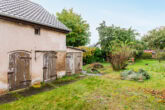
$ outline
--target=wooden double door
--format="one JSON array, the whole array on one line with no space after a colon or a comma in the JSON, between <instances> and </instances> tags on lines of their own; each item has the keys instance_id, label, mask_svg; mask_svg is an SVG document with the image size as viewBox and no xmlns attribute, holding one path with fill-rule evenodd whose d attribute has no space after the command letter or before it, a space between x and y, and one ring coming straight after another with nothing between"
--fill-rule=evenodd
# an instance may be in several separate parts
<instances>
[{"instance_id":1,"label":"wooden double door","mask_svg":"<svg viewBox=\"0 0 165 110\"><path fill-rule=\"evenodd\" d=\"M49 53L45 53L43 59L43 64L44 62L43 66L44 64L43 71L43 76L44 82L52 81L53 80L57 79L57 75L56 66L57 57L55 52L47 52Z\"/></svg>"},{"instance_id":2,"label":"wooden double door","mask_svg":"<svg viewBox=\"0 0 165 110\"><path fill-rule=\"evenodd\" d=\"M23 52L13 52L15 53L11 53L9 56L9 69L8 76L9 90L15 90L28 87L31 85L31 79L30 70L31 58L29 53Z\"/></svg>"},{"instance_id":3,"label":"wooden double door","mask_svg":"<svg viewBox=\"0 0 165 110\"><path fill-rule=\"evenodd\" d=\"M67 53L66 64L66 71L68 75L71 75L76 73L80 73L82 70L82 56L81 52L69 52L71 53Z\"/></svg>"}]
</instances>

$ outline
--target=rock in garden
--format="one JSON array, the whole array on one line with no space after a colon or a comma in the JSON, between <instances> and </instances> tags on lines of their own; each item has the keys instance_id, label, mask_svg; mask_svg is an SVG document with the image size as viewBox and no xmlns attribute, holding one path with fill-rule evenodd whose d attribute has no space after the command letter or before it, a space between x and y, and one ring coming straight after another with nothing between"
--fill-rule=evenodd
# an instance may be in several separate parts
<instances>
[{"instance_id":1,"label":"rock in garden","mask_svg":"<svg viewBox=\"0 0 165 110\"><path fill-rule=\"evenodd\" d=\"M102 64L98 63L94 63L90 65L95 69L105 68L104 67Z\"/></svg>"}]
</instances>

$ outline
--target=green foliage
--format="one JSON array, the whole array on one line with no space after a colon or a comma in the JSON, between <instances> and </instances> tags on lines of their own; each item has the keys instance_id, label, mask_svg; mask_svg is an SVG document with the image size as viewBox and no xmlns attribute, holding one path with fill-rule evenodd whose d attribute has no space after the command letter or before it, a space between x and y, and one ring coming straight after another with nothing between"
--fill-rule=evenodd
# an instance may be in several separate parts
<instances>
[{"instance_id":1,"label":"green foliage","mask_svg":"<svg viewBox=\"0 0 165 110\"><path fill-rule=\"evenodd\" d=\"M70 10L63 9L61 13L57 13L57 18L70 29L71 29L71 31L68 35L67 33L67 46L75 46L73 47L83 46L89 44L90 40L89 24L86 24L88 23L84 20L83 19L81 16L82 15L79 15L73 12L73 9L68 9Z\"/></svg>"},{"instance_id":2,"label":"green foliage","mask_svg":"<svg viewBox=\"0 0 165 110\"><path fill-rule=\"evenodd\" d=\"M160 63L162 60L165 60L165 51L161 50L163 51L159 50L157 50L156 53L156 59L159 60Z\"/></svg>"},{"instance_id":3,"label":"green foliage","mask_svg":"<svg viewBox=\"0 0 165 110\"><path fill-rule=\"evenodd\" d=\"M111 55L111 58L110 63L111 63L114 70L118 70L125 69L125 68L127 65L128 59L132 56L133 52L133 51L127 43L120 42L118 43L119 42L114 42L113 45L112 51L110 57Z\"/></svg>"},{"instance_id":4,"label":"green foliage","mask_svg":"<svg viewBox=\"0 0 165 110\"><path fill-rule=\"evenodd\" d=\"M147 46L147 44L146 43L142 41L137 40L133 43L135 44L130 47L134 49L134 58L137 59L135 60L140 59L144 52L144 50L148 49Z\"/></svg>"},{"instance_id":5,"label":"green foliage","mask_svg":"<svg viewBox=\"0 0 165 110\"><path fill-rule=\"evenodd\" d=\"M94 56L96 48L91 47L87 47L83 46L78 48L85 50L84 54L83 52L83 60L84 64L89 64L96 61L95 60L94 57L96 56Z\"/></svg>"},{"instance_id":6,"label":"green foliage","mask_svg":"<svg viewBox=\"0 0 165 110\"><path fill-rule=\"evenodd\" d=\"M139 59L142 58L143 53L144 55L144 50L138 50L134 51L134 53L135 59Z\"/></svg>"},{"instance_id":7,"label":"green foliage","mask_svg":"<svg viewBox=\"0 0 165 110\"><path fill-rule=\"evenodd\" d=\"M147 42L147 44L150 49L154 48L155 49L164 49L165 47L164 43L165 45L165 27L161 27L159 28L154 29L150 31L149 31L147 35L146 35L141 39L145 42Z\"/></svg>"},{"instance_id":8,"label":"green foliage","mask_svg":"<svg viewBox=\"0 0 165 110\"><path fill-rule=\"evenodd\" d=\"M83 52L83 60L84 64L90 64L96 62L104 62L105 60L105 52L100 49L101 48L91 47L87 47L83 46L78 48L85 50L84 54Z\"/></svg>"},{"instance_id":9,"label":"green foliage","mask_svg":"<svg viewBox=\"0 0 165 110\"><path fill-rule=\"evenodd\" d=\"M94 55L95 59L95 62L105 62L106 56L106 55L105 51L101 50L100 48L96 48Z\"/></svg>"},{"instance_id":10,"label":"green foliage","mask_svg":"<svg viewBox=\"0 0 165 110\"><path fill-rule=\"evenodd\" d=\"M127 70L121 73L121 76L123 80L130 80L141 81L145 80L150 79L150 77L148 73L144 70L143 69L139 69L139 71L137 72L131 70Z\"/></svg>"},{"instance_id":11,"label":"green foliage","mask_svg":"<svg viewBox=\"0 0 165 110\"><path fill-rule=\"evenodd\" d=\"M100 45L101 43L101 48L107 52L111 52L113 47L112 42L117 40L123 42L134 42L135 40L136 35L138 35L135 31L130 28L128 29L117 27L113 25L111 26L106 26L106 24L104 20L97 29L99 34L100 40L99 38Z\"/></svg>"},{"instance_id":12,"label":"green foliage","mask_svg":"<svg viewBox=\"0 0 165 110\"><path fill-rule=\"evenodd\" d=\"M148 52L144 52L141 57L143 59L152 59L152 53L148 53L150 52L146 53Z\"/></svg>"},{"instance_id":13,"label":"green foliage","mask_svg":"<svg viewBox=\"0 0 165 110\"><path fill-rule=\"evenodd\" d=\"M144 50L148 49L147 44L146 42L137 40L134 42L134 45L132 45L133 48L137 50Z\"/></svg>"}]
</instances>

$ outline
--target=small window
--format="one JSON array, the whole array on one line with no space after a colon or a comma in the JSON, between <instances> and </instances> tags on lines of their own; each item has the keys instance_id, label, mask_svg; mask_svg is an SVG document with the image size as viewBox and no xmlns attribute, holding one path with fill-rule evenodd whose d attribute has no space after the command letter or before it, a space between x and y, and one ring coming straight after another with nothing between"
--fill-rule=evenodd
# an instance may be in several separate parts
<instances>
[{"instance_id":1,"label":"small window","mask_svg":"<svg viewBox=\"0 0 165 110\"><path fill-rule=\"evenodd\" d=\"M40 28L35 28L35 35L40 35Z\"/></svg>"}]
</instances>

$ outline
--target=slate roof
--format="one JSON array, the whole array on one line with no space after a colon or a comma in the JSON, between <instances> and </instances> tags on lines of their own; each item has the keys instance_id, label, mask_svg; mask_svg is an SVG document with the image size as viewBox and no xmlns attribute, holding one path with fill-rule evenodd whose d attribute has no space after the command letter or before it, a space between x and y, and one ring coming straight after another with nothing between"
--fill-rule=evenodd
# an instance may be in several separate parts
<instances>
[{"instance_id":1,"label":"slate roof","mask_svg":"<svg viewBox=\"0 0 165 110\"><path fill-rule=\"evenodd\" d=\"M40 5L33 2L29 0L0 0L0 16L3 16L16 19L21 20L28 22L29 22L42 25L53 28L58 29L65 31L70 31L66 26L59 21L57 20L55 16L51 14L45 9Z\"/></svg>"}]
</instances>

